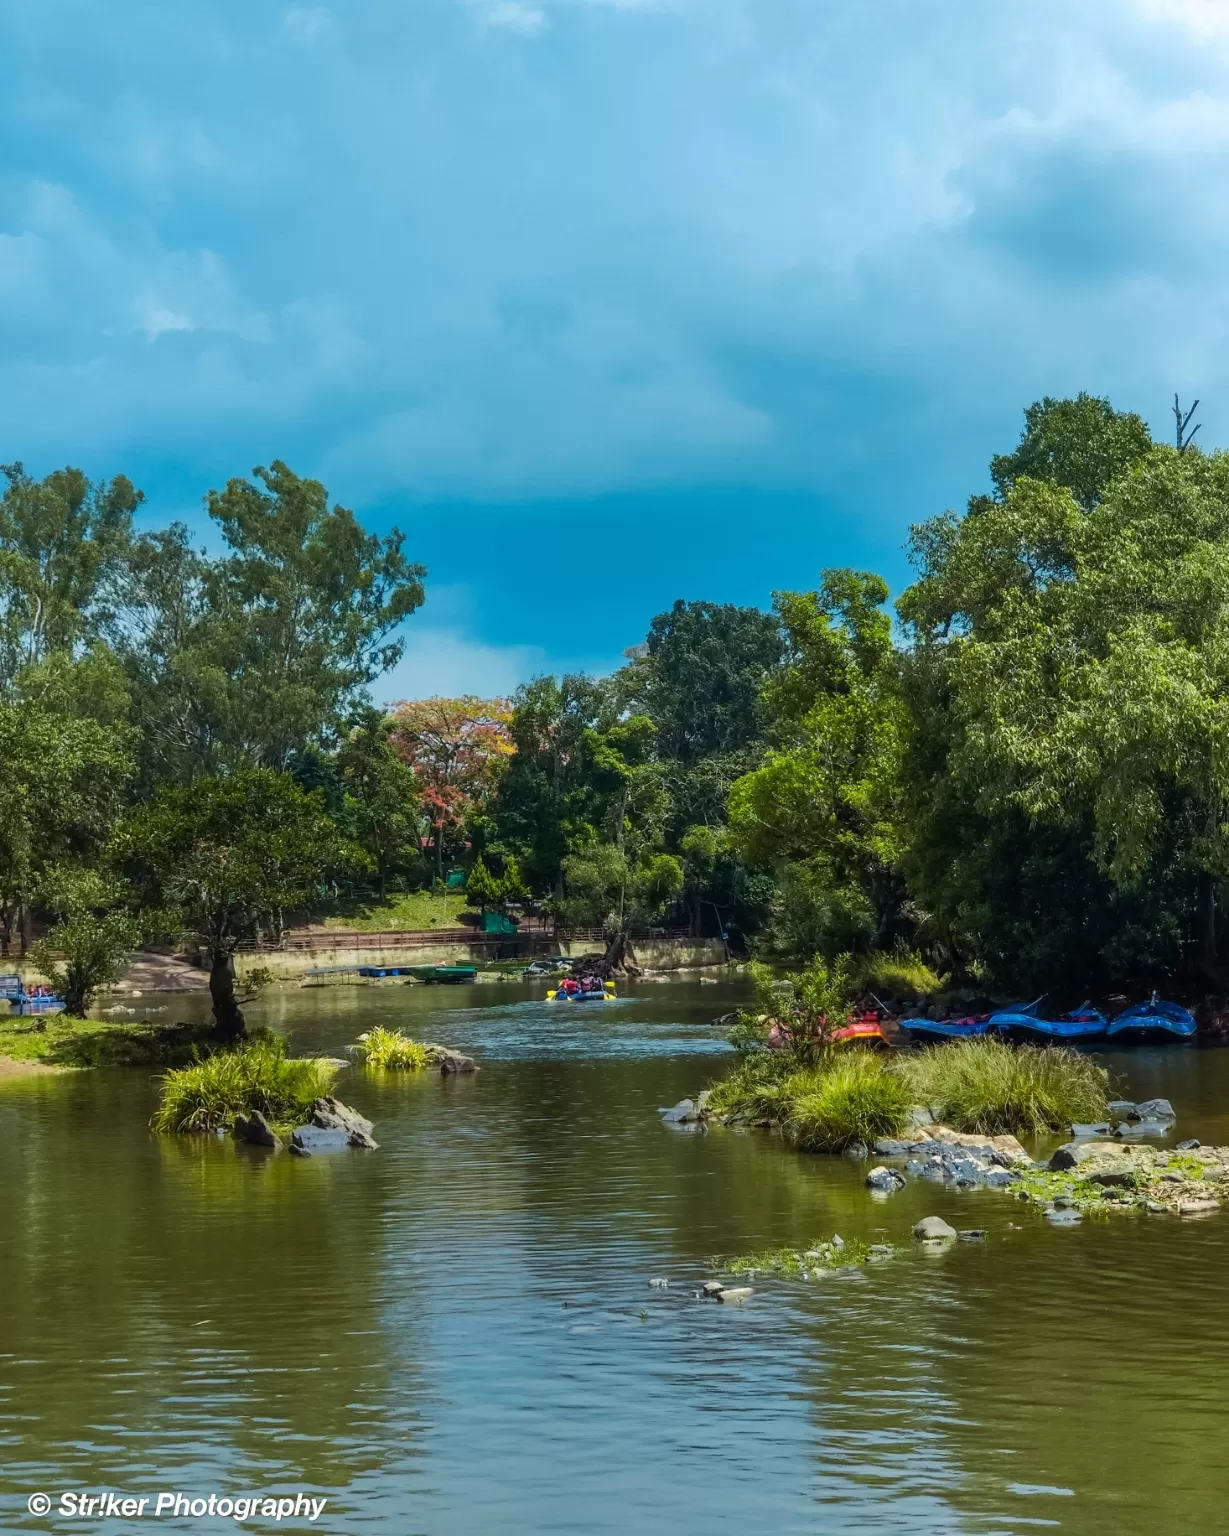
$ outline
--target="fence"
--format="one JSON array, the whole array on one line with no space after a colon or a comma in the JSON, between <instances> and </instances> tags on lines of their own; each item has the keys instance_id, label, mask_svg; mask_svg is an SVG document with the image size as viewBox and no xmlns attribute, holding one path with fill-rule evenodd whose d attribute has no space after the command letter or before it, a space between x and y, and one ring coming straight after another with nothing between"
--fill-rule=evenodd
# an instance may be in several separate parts
<instances>
[{"instance_id":1,"label":"fence","mask_svg":"<svg viewBox=\"0 0 1229 1536\"><path fill-rule=\"evenodd\" d=\"M545 919L523 919L516 934L484 934L472 928L378 931L336 929L284 934L279 942L243 941L236 947L239 953L306 952L335 949L389 949L460 945L495 949L519 939L557 940L565 950L576 944L606 944L607 936L601 927L579 928L555 931ZM646 929L628 935L633 939L686 939L691 936L682 930Z\"/></svg>"}]
</instances>

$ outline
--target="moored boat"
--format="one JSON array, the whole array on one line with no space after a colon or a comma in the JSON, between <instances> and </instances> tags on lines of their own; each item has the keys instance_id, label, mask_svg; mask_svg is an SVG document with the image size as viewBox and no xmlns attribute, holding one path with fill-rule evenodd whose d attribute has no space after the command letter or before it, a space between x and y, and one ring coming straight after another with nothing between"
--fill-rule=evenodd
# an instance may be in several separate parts
<instances>
[{"instance_id":1,"label":"moored boat","mask_svg":"<svg viewBox=\"0 0 1229 1536\"><path fill-rule=\"evenodd\" d=\"M856 1043L876 1046L889 1047L889 1042L883 1032L878 1011L866 1011L854 1017L848 1024L837 1029L828 1038L831 1043Z\"/></svg>"},{"instance_id":2,"label":"moored boat","mask_svg":"<svg viewBox=\"0 0 1229 1536\"><path fill-rule=\"evenodd\" d=\"M1192 1039L1197 1031L1197 1023L1193 1015L1181 1005L1159 1000L1155 996L1149 1001L1136 1004L1117 1014L1108 1026L1106 1037L1120 1043L1168 1043Z\"/></svg>"},{"instance_id":3,"label":"moored boat","mask_svg":"<svg viewBox=\"0 0 1229 1536\"><path fill-rule=\"evenodd\" d=\"M428 983L441 983L460 984L474 981L477 973L476 965L429 965L406 968L411 976L420 981Z\"/></svg>"},{"instance_id":4,"label":"moored boat","mask_svg":"<svg viewBox=\"0 0 1229 1536\"><path fill-rule=\"evenodd\" d=\"M945 1020L933 1020L921 1017L901 1019L900 1027L911 1039L920 1043L981 1037L990 1032L990 1014L981 1014Z\"/></svg>"},{"instance_id":5,"label":"moored boat","mask_svg":"<svg viewBox=\"0 0 1229 1536\"><path fill-rule=\"evenodd\" d=\"M989 1017L989 1028L1012 1040L1030 1043L1063 1042L1078 1042L1102 1037L1106 1034L1107 1022L1105 1015L1086 1001L1077 1009L1049 1020L1040 1015L1040 1000L1019 1009L1000 1010Z\"/></svg>"}]
</instances>

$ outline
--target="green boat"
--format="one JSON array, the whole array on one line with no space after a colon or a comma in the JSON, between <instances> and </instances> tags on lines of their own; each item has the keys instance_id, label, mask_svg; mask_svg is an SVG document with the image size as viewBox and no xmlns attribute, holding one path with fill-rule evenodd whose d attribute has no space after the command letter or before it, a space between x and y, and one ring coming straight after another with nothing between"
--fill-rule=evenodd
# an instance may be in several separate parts
<instances>
[{"instance_id":1,"label":"green boat","mask_svg":"<svg viewBox=\"0 0 1229 1536\"><path fill-rule=\"evenodd\" d=\"M441 983L462 984L475 981L478 967L471 965L429 965L409 968L409 974L420 981L428 983Z\"/></svg>"}]
</instances>

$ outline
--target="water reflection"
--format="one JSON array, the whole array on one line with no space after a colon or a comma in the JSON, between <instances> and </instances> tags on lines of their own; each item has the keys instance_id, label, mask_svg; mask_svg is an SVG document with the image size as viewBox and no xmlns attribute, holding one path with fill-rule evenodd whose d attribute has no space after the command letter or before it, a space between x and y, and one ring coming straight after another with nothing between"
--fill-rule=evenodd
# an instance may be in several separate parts
<instances>
[{"instance_id":1,"label":"water reflection","mask_svg":"<svg viewBox=\"0 0 1229 1536\"><path fill-rule=\"evenodd\" d=\"M557 1009L521 989L326 989L275 995L262 1010L303 1048L336 1052L377 1017L480 1055L485 1069L472 1080L347 1073L342 1094L376 1120L379 1152L296 1162L209 1140L158 1139L145 1132L156 1086L139 1071L32 1080L0 1092L0 1529L36 1528L20 1507L33 1488L318 1489L334 1501L314 1529L444 1533L673 1530L924 1532L1218 1530L1226 1480L1214 1435L1228 1359L1218 1324L1229 1221L1113 1220L1057 1232L995 1193L913 1186L885 1202L869 1198L857 1164L795 1155L760 1133L671 1134L652 1113L720 1072L722 1041L708 1022L732 1003L723 988L646 988L618 1004ZM743 1310L694 1300L711 1255L833 1234L903 1243L893 1262L864 1274L807 1282L766 1281ZM1229 1052L1148 1052L1113 1058L1132 1097L1166 1093L1180 1110L1179 1134L1229 1141ZM929 1212L992 1230L989 1241L933 1257L909 1250L908 1227Z\"/></svg>"}]
</instances>

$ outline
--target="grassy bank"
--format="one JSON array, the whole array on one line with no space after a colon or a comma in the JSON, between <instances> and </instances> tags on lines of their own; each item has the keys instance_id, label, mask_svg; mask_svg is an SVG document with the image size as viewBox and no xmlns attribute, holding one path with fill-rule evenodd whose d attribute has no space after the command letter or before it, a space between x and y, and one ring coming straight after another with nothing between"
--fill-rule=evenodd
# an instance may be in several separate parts
<instances>
[{"instance_id":1,"label":"grassy bank","mask_svg":"<svg viewBox=\"0 0 1229 1536\"><path fill-rule=\"evenodd\" d=\"M468 908L463 891L437 895L429 891L392 894L383 901L375 900L347 904L343 910L325 919L321 926L327 929L386 932L456 928L460 924L461 914L472 909Z\"/></svg>"},{"instance_id":2,"label":"grassy bank","mask_svg":"<svg viewBox=\"0 0 1229 1536\"><path fill-rule=\"evenodd\" d=\"M297 1125L307 1118L316 1099L330 1093L337 1070L333 1064L309 1058L289 1059L283 1038L263 1034L235 1048L217 1051L183 1068L167 1072L163 1079L162 1102L152 1121L153 1129L166 1132L206 1132L230 1126L238 1115L260 1111L273 1126Z\"/></svg>"},{"instance_id":3,"label":"grassy bank","mask_svg":"<svg viewBox=\"0 0 1229 1536\"><path fill-rule=\"evenodd\" d=\"M801 1150L839 1151L852 1144L898 1134L906 1127L911 1105L927 1106L934 1118L965 1132L988 1134L1061 1130L1074 1122L1104 1119L1109 1091L1108 1074L1091 1059L1061 1048L1016 1047L992 1038L953 1043L890 1060L855 1046L835 1045L802 1063L788 1052L753 1051L709 1091L708 1109L732 1122L772 1126Z\"/></svg>"},{"instance_id":4,"label":"grassy bank","mask_svg":"<svg viewBox=\"0 0 1229 1536\"><path fill-rule=\"evenodd\" d=\"M203 1037L203 1030L184 1025L127 1020L74 1019L60 1014L29 1018L0 1015L0 1058L47 1067L79 1068L113 1065L169 1065L190 1059L193 1048Z\"/></svg>"}]
</instances>

